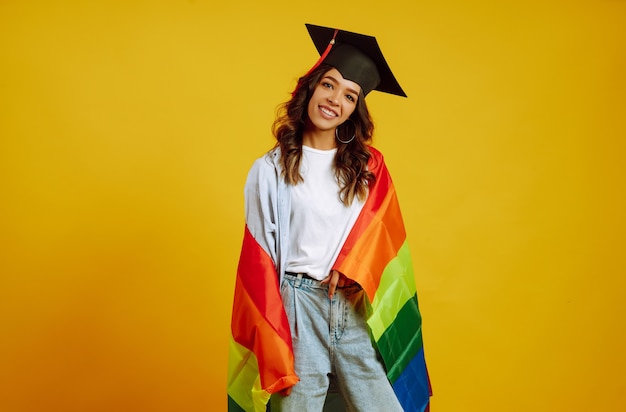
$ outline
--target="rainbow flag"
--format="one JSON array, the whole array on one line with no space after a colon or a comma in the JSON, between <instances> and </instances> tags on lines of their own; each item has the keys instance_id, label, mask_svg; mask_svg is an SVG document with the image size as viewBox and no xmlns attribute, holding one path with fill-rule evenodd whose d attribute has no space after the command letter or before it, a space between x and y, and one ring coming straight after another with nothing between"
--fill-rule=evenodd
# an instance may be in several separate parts
<instances>
[{"instance_id":1,"label":"rainbow flag","mask_svg":"<svg viewBox=\"0 0 626 412\"><path fill-rule=\"evenodd\" d=\"M419 311L411 259L406 240L406 235L395 190L382 156L376 149L370 147L371 155L369 167L376 177L375 183L370 187L369 196L342 249L333 268L362 285L371 303L371 314L368 320L373 343L384 361L388 377L399 400L405 411L428 412L431 392L424 356L421 329L421 317ZM274 262L246 228L237 275L231 326L232 334L229 353L228 411L265 412L271 394L296 383L298 379L293 370L293 353L289 325L282 305Z\"/></svg>"},{"instance_id":2,"label":"rainbow flag","mask_svg":"<svg viewBox=\"0 0 626 412\"><path fill-rule=\"evenodd\" d=\"M370 188L368 198L339 255L333 268L359 283L367 294L371 304L371 314L367 321L370 328L373 343L383 359L387 372L387 376L404 410L424 412L429 410L430 397L432 393L424 356L421 326L414 275L403 222L395 189L381 153L370 147L371 155L368 167L376 176L376 181Z\"/></svg>"},{"instance_id":3,"label":"rainbow flag","mask_svg":"<svg viewBox=\"0 0 626 412\"><path fill-rule=\"evenodd\" d=\"M232 412L238 411L249 412L265 412L271 394L293 385L299 380L294 371L294 361L290 329L279 291L278 278L275 266L271 258L255 239L246 226L237 274L231 323L231 337L229 351L229 367L227 388L228 394L228 410Z\"/></svg>"}]
</instances>

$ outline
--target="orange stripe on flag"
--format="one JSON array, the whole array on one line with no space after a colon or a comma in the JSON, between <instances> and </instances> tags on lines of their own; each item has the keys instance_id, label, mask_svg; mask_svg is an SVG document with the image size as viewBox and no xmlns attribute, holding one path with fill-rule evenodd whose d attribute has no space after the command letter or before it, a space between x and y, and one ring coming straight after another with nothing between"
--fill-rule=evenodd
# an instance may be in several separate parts
<instances>
[{"instance_id":1,"label":"orange stripe on flag","mask_svg":"<svg viewBox=\"0 0 626 412\"><path fill-rule=\"evenodd\" d=\"M358 282L366 292L372 302L384 270L388 263L396 257L406 238L399 206L393 187L391 187L388 192L378 211L371 221L369 225L356 242L349 254L337 268L342 273Z\"/></svg>"},{"instance_id":2,"label":"orange stripe on flag","mask_svg":"<svg viewBox=\"0 0 626 412\"><path fill-rule=\"evenodd\" d=\"M235 300L237 304L233 309L233 322L231 328L233 337L236 342L250 350L255 354L259 367L261 383L262 388L272 393L294 384L298 381L293 368L294 359L292 349L275 331L263 316L256 309L252 300L243 288L237 288L235 295Z\"/></svg>"}]
</instances>

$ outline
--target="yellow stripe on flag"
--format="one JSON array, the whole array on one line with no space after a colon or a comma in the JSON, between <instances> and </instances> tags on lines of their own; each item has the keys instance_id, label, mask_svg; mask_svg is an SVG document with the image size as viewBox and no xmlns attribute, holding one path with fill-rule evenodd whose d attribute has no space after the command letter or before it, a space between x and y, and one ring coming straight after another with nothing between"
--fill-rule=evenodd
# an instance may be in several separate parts
<instances>
[{"instance_id":1,"label":"yellow stripe on flag","mask_svg":"<svg viewBox=\"0 0 626 412\"><path fill-rule=\"evenodd\" d=\"M267 404L271 395L261 387L258 365L256 357L252 352L236 342L231 336L229 347L229 365L227 389L228 394L243 410L251 412L265 412Z\"/></svg>"},{"instance_id":2,"label":"yellow stripe on flag","mask_svg":"<svg viewBox=\"0 0 626 412\"><path fill-rule=\"evenodd\" d=\"M372 313L368 320L368 324L371 329L374 340L378 341L380 337L393 322L398 313L408 300L412 298L416 293L416 289L410 253L406 239L398 252L397 256L390 261L385 268L372 303Z\"/></svg>"}]
</instances>

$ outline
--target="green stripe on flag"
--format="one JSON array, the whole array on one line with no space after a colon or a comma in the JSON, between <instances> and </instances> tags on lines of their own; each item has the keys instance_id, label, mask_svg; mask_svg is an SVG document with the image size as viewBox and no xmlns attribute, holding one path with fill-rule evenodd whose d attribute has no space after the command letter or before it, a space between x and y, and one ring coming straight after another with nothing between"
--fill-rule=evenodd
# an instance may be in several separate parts
<instances>
[{"instance_id":1,"label":"green stripe on flag","mask_svg":"<svg viewBox=\"0 0 626 412\"><path fill-rule=\"evenodd\" d=\"M422 347L421 319L418 308L416 294L402 307L394 321L376 343L387 368L387 376L393 384L402 372Z\"/></svg>"},{"instance_id":2,"label":"green stripe on flag","mask_svg":"<svg viewBox=\"0 0 626 412\"><path fill-rule=\"evenodd\" d=\"M245 410L240 407L229 395L228 397L228 412L245 412Z\"/></svg>"}]
</instances>

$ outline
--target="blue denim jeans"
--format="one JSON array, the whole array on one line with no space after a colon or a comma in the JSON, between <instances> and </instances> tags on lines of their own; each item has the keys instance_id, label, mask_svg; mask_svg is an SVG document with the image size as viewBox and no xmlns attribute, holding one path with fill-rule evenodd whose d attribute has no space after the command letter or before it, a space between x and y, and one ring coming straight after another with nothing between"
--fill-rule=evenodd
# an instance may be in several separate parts
<instances>
[{"instance_id":1,"label":"blue denim jeans","mask_svg":"<svg viewBox=\"0 0 626 412\"><path fill-rule=\"evenodd\" d=\"M386 372L372 345L366 322L367 304L365 293L358 284L338 288L331 301L328 296L328 285L322 285L319 281L286 274L281 285L281 294L291 329L294 348L295 370L300 379L289 396L274 395L271 400L271 412L371 411L402 412L401 407L386 376ZM338 392L333 392L335 385Z\"/></svg>"}]
</instances>

